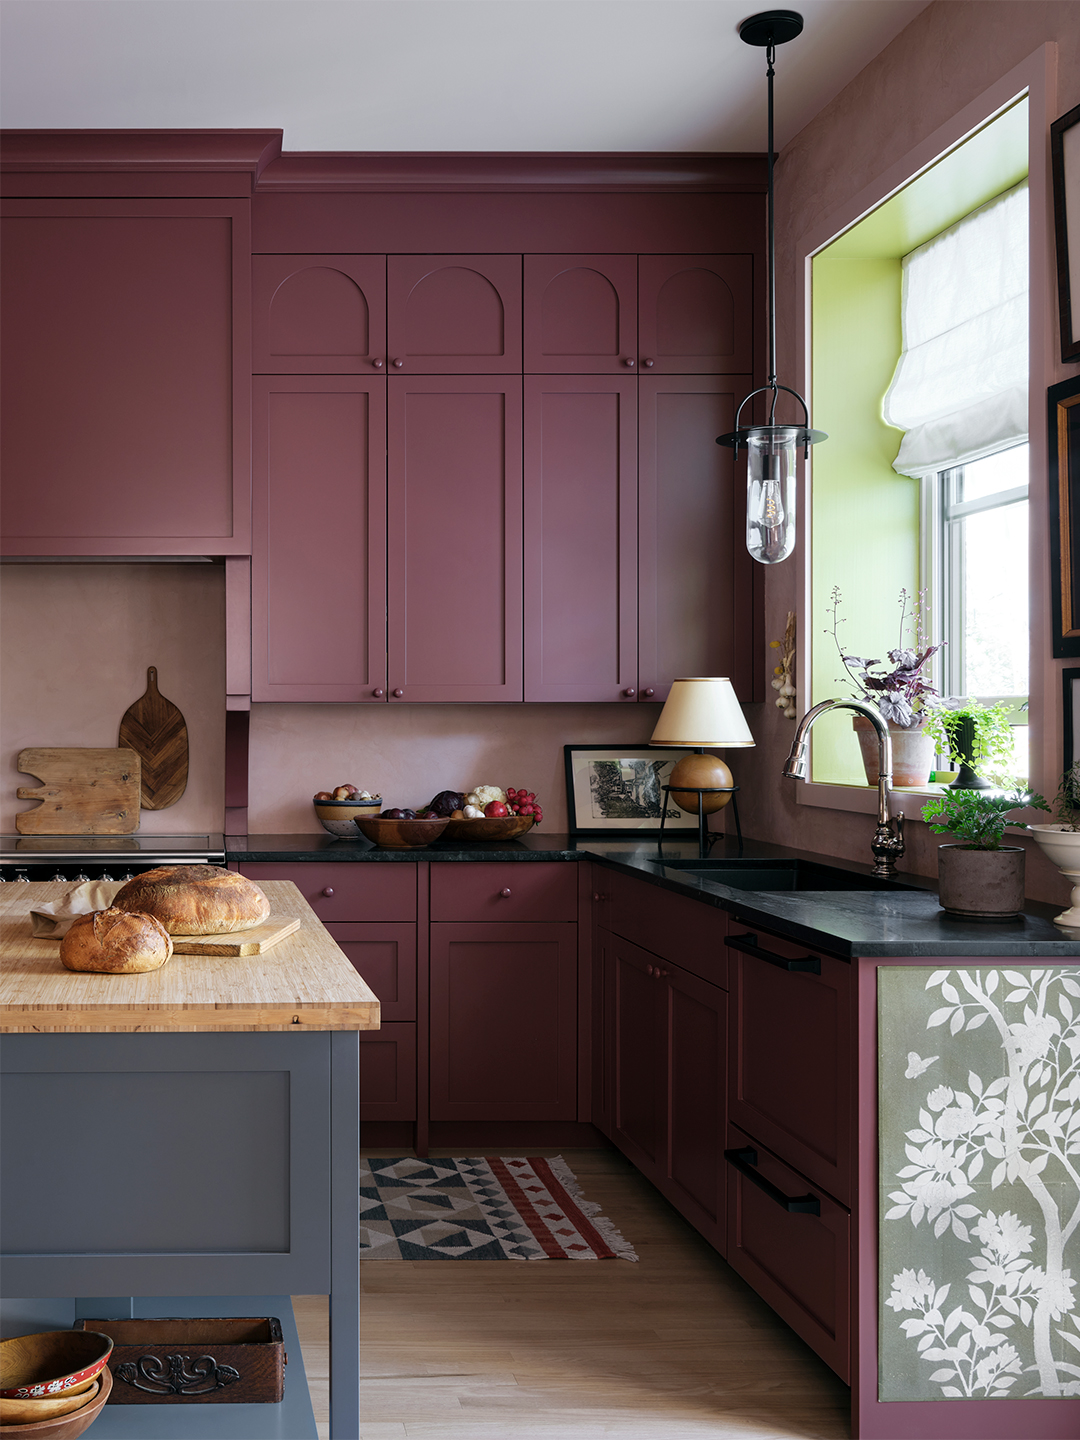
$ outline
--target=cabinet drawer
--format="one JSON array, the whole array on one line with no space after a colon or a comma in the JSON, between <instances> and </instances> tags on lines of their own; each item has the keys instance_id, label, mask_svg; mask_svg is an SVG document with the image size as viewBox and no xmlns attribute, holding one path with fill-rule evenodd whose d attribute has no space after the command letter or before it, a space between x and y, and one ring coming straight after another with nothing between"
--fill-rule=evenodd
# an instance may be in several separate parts
<instances>
[{"instance_id":1,"label":"cabinet drawer","mask_svg":"<svg viewBox=\"0 0 1080 1440\"><path fill-rule=\"evenodd\" d=\"M408 921L416 919L416 865L408 863L382 862L356 865L307 863L296 864L246 863L239 866L239 872L254 880L292 880L320 919L324 921Z\"/></svg>"},{"instance_id":2,"label":"cabinet drawer","mask_svg":"<svg viewBox=\"0 0 1080 1440\"><path fill-rule=\"evenodd\" d=\"M850 1374L850 1213L738 1128L729 1125L726 1156L728 1175L728 1262L846 1383ZM787 1209L788 1202L816 1205L819 1213Z\"/></svg>"},{"instance_id":3,"label":"cabinet drawer","mask_svg":"<svg viewBox=\"0 0 1080 1440\"><path fill-rule=\"evenodd\" d=\"M731 990L729 1117L842 1203L850 1203L852 1112L852 989L850 964L763 932L735 925L728 938Z\"/></svg>"},{"instance_id":4,"label":"cabinet drawer","mask_svg":"<svg viewBox=\"0 0 1080 1440\"><path fill-rule=\"evenodd\" d=\"M360 1032L360 1121L393 1120L416 1120L417 1110L416 1049L416 1025L404 1023L384 1024L378 1031Z\"/></svg>"},{"instance_id":5,"label":"cabinet drawer","mask_svg":"<svg viewBox=\"0 0 1080 1440\"><path fill-rule=\"evenodd\" d=\"M556 862L518 862L486 863L431 865L431 920L436 921L467 922L483 921L502 922L529 921L571 922L577 919L577 878L575 865Z\"/></svg>"},{"instance_id":6,"label":"cabinet drawer","mask_svg":"<svg viewBox=\"0 0 1080 1440\"><path fill-rule=\"evenodd\" d=\"M599 866L592 866L593 923L677 965L709 983L728 988L728 954L723 942L727 931L727 916L723 911L702 902Z\"/></svg>"},{"instance_id":7,"label":"cabinet drawer","mask_svg":"<svg viewBox=\"0 0 1080 1440\"><path fill-rule=\"evenodd\" d=\"M375 923L329 922L326 929L379 999L382 1021L414 1021L416 1017L416 984L417 980L416 925L407 923Z\"/></svg>"}]
</instances>

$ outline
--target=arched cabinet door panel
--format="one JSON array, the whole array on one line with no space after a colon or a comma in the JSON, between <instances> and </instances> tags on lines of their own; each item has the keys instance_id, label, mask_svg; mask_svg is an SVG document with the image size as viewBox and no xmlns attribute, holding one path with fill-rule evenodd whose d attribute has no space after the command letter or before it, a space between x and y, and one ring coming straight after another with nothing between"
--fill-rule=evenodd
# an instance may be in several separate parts
<instances>
[{"instance_id":1,"label":"arched cabinet door panel","mask_svg":"<svg viewBox=\"0 0 1080 1440\"><path fill-rule=\"evenodd\" d=\"M526 373L637 373L637 257L633 255L526 255L524 278L524 369Z\"/></svg>"},{"instance_id":2,"label":"arched cabinet door panel","mask_svg":"<svg viewBox=\"0 0 1080 1440\"><path fill-rule=\"evenodd\" d=\"M521 373L521 257L517 255L393 255L388 258L388 374L494 374Z\"/></svg>"},{"instance_id":3,"label":"arched cabinet door panel","mask_svg":"<svg viewBox=\"0 0 1080 1440\"><path fill-rule=\"evenodd\" d=\"M253 258L253 369L256 374L351 374L386 373L386 298L385 257L381 255L258 255Z\"/></svg>"},{"instance_id":4,"label":"arched cabinet door panel","mask_svg":"<svg viewBox=\"0 0 1080 1440\"><path fill-rule=\"evenodd\" d=\"M753 258L749 255L644 256L639 257L639 318L642 373L667 374L747 374L753 372Z\"/></svg>"}]
</instances>

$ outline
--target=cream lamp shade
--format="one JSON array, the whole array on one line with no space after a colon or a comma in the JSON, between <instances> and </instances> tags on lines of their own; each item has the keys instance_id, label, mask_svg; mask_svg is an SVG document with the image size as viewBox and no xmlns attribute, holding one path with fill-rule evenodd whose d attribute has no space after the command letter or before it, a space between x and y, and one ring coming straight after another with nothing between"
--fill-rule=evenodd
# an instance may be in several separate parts
<instances>
[{"instance_id":1,"label":"cream lamp shade","mask_svg":"<svg viewBox=\"0 0 1080 1440\"><path fill-rule=\"evenodd\" d=\"M687 677L674 680L649 745L695 748L753 747L755 743L729 679L725 677ZM672 770L669 782L671 801L688 813L713 813L729 803L734 789L733 775L720 757L695 754L683 757ZM700 794L700 790L714 790L722 793ZM678 790L680 784L691 788Z\"/></svg>"}]
</instances>

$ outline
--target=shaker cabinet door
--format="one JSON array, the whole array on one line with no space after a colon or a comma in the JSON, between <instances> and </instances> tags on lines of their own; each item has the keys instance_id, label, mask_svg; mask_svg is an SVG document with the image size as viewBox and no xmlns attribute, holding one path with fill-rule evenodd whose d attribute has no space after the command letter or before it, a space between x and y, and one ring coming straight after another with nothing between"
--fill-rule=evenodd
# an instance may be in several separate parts
<instances>
[{"instance_id":1,"label":"shaker cabinet door","mask_svg":"<svg viewBox=\"0 0 1080 1440\"><path fill-rule=\"evenodd\" d=\"M639 344L643 374L750 374L753 370L753 257L748 254L720 255L643 255L639 257Z\"/></svg>"},{"instance_id":2,"label":"shaker cabinet door","mask_svg":"<svg viewBox=\"0 0 1080 1440\"><path fill-rule=\"evenodd\" d=\"M386 673L385 564L385 381L377 377L265 377L254 381L254 538L252 564L252 698L261 701L376 701L385 699Z\"/></svg>"},{"instance_id":3,"label":"shaker cabinet door","mask_svg":"<svg viewBox=\"0 0 1080 1440\"><path fill-rule=\"evenodd\" d=\"M389 374L521 374L521 255L392 255L387 258Z\"/></svg>"},{"instance_id":4,"label":"shaker cabinet door","mask_svg":"<svg viewBox=\"0 0 1080 1440\"><path fill-rule=\"evenodd\" d=\"M636 586L637 380L630 376L529 377L525 381L525 693L526 701L635 701L637 684Z\"/></svg>"},{"instance_id":5,"label":"shaker cabinet door","mask_svg":"<svg viewBox=\"0 0 1080 1440\"><path fill-rule=\"evenodd\" d=\"M526 255L524 273L524 373L635 373L637 363L637 257L633 255Z\"/></svg>"},{"instance_id":6,"label":"shaker cabinet door","mask_svg":"<svg viewBox=\"0 0 1080 1440\"><path fill-rule=\"evenodd\" d=\"M368 374L384 370L386 357L386 261L384 255L256 255L252 262L253 322L253 373L312 374Z\"/></svg>"}]
</instances>

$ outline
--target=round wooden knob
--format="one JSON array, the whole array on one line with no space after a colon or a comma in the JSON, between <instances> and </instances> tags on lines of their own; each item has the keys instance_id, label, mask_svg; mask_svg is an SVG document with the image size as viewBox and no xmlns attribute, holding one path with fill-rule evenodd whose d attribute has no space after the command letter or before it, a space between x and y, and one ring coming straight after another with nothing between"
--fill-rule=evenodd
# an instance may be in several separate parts
<instances>
[{"instance_id":1,"label":"round wooden knob","mask_svg":"<svg viewBox=\"0 0 1080 1440\"><path fill-rule=\"evenodd\" d=\"M636 363L635 359L631 357L624 358L624 365L628 368L634 368Z\"/></svg>"},{"instance_id":2,"label":"round wooden knob","mask_svg":"<svg viewBox=\"0 0 1080 1440\"><path fill-rule=\"evenodd\" d=\"M653 368L655 363L654 359L650 357L646 357L643 361L643 366L646 368Z\"/></svg>"},{"instance_id":3,"label":"round wooden knob","mask_svg":"<svg viewBox=\"0 0 1080 1440\"><path fill-rule=\"evenodd\" d=\"M404 693L402 689L398 688L392 692L395 698L401 698Z\"/></svg>"},{"instance_id":4,"label":"round wooden knob","mask_svg":"<svg viewBox=\"0 0 1080 1440\"><path fill-rule=\"evenodd\" d=\"M384 360L380 357L375 357L372 361L374 368L382 368L384 364Z\"/></svg>"},{"instance_id":5,"label":"round wooden knob","mask_svg":"<svg viewBox=\"0 0 1080 1440\"><path fill-rule=\"evenodd\" d=\"M380 688L377 688L372 692L374 697L379 698L383 698L385 694L384 690Z\"/></svg>"},{"instance_id":6,"label":"round wooden knob","mask_svg":"<svg viewBox=\"0 0 1080 1440\"><path fill-rule=\"evenodd\" d=\"M623 695L627 698L633 698L636 694L636 690L632 687L624 690Z\"/></svg>"},{"instance_id":7,"label":"round wooden knob","mask_svg":"<svg viewBox=\"0 0 1080 1440\"><path fill-rule=\"evenodd\" d=\"M334 891L333 887L325 887L321 892L323 896L327 897L331 897L334 895Z\"/></svg>"},{"instance_id":8,"label":"round wooden knob","mask_svg":"<svg viewBox=\"0 0 1080 1440\"><path fill-rule=\"evenodd\" d=\"M646 688L642 693L644 698L651 698L655 693L654 688Z\"/></svg>"},{"instance_id":9,"label":"round wooden knob","mask_svg":"<svg viewBox=\"0 0 1080 1440\"><path fill-rule=\"evenodd\" d=\"M403 359L397 358L393 360L393 366L396 368L402 368L404 363Z\"/></svg>"},{"instance_id":10,"label":"round wooden knob","mask_svg":"<svg viewBox=\"0 0 1080 1440\"><path fill-rule=\"evenodd\" d=\"M503 898L510 897L512 892L510 888L503 888L500 893Z\"/></svg>"}]
</instances>

